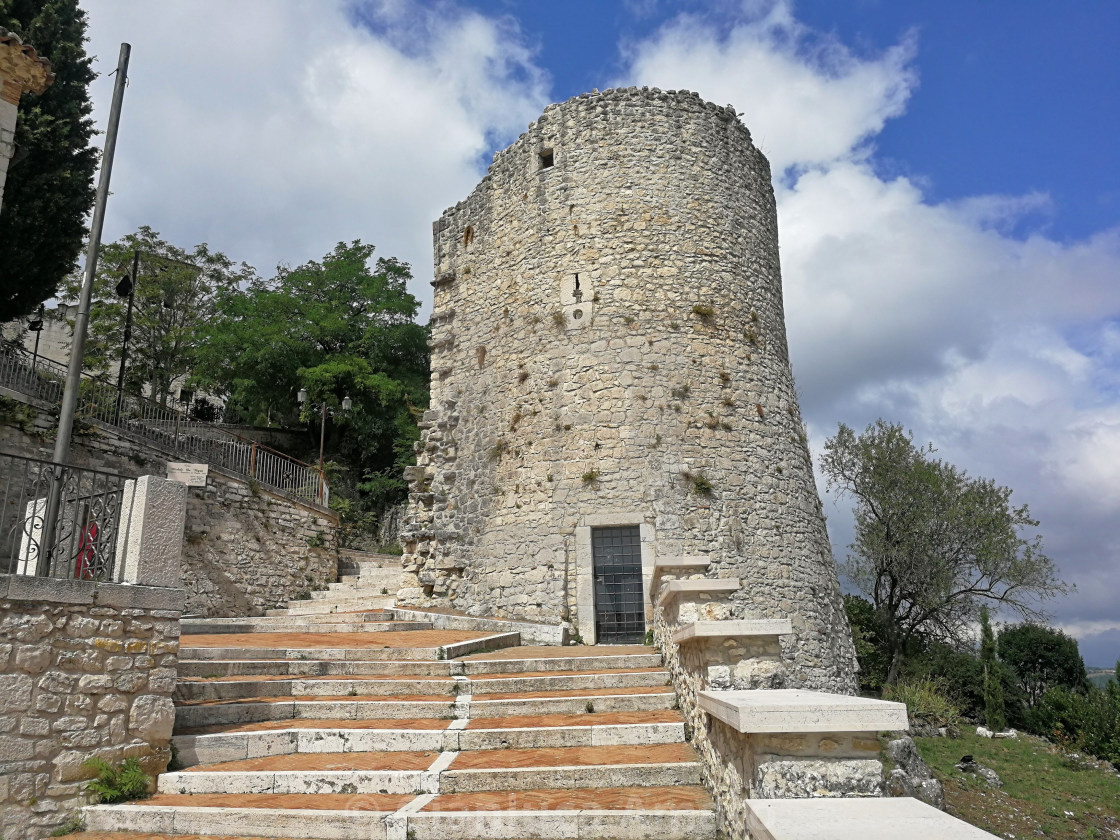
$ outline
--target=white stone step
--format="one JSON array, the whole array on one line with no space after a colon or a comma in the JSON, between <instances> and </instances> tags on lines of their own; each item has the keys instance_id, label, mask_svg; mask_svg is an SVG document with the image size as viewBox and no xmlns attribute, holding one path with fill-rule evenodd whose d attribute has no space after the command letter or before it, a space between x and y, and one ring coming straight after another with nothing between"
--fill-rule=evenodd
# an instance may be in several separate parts
<instances>
[{"instance_id":1,"label":"white stone step","mask_svg":"<svg viewBox=\"0 0 1120 840\"><path fill-rule=\"evenodd\" d=\"M387 752L407 751L432 752L626 745L645 745L679 743L685 740L683 722L667 723L609 724L557 727L532 727L508 729L386 729L306 728L174 736L172 740L183 767L249 759L263 756L300 753Z\"/></svg>"},{"instance_id":2,"label":"white stone step","mask_svg":"<svg viewBox=\"0 0 1120 840\"><path fill-rule=\"evenodd\" d=\"M751 799L745 800L747 824L754 840L899 840L996 840L996 836L962 821L916 799L905 797L892 798Z\"/></svg>"},{"instance_id":3,"label":"white stone step","mask_svg":"<svg viewBox=\"0 0 1120 840\"><path fill-rule=\"evenodd\" d=\"M292 616L356 611L361 610L372 610L387 609L393 606L395 596L370 595L362 597L341 597L329 600L290 601L285 614Z\"/></svg>"},{"instance_id":4,"label":"white stone step","mask_svg":"<svg viewBox=\"0 0 1120 840\"><path fill-rule=\"evenodd\" d=\"M667 686L669 674L664 671L587 674L567 673L533 677L511 676L474 679L449 677L428 679L407 678L349 679L345 676L334 678L303 678L294 675L291 679L241 680L236 676L225 678L184 679L177 684L174 695L175 701L228 700L267 696L341 696L354 692L365 696L468 694L483 700L487 694L606 689Z\"/></svg>"},{"instance_id":5,"label":"white stone step","mask_svg":"<svg viewBox=\"0 0 1120 840\"><path fill-rule=\"evenodd\" d=\"M554 714L585 714L664 710L676 708L676 694L668 692L647 694L579 695L569 697L523 698L496 700L477 699L462 695L440 699L411 701L395 700L304 700L246 701L200 705L179 705L176 709L176 725L180 730L206 726L294 719L292 718L329 720L465 718L491 718Z\"/></svg>"},{"instance_id":6,"label":"white stone step","mask_svg":"<svg viewBox=\"0 0 1120 840\"><path fill-rule=\"evenodd\" d=\"M749 690L698 691L698 705L703 710L742 733L802 733L903 731L909 728L905 704L861 697L795 689Z\"/></svg>"},{"instance_id":7,"label":"white stone step","mask_svg":"<svg viewBox=\"0 0 1120 840\"><path fill-rule=\"evenodd\" d=\"M456 753L447 753L436 758L435 763L426 771L370 771L362 770L208 771L203 769L161 774L157 792L175 794L338 794L468 793L500 790L571 789L605 787L666 787L701 784L698 762L479 769L456 771L435 766L448 757L454 758Z\"/></svg>"},{"instance_id":8,"label":"white stone step","mask_svg":"<svg viewBox=\"0 0 1120 840\"><path fill-rule=\"evenodd\" d=\"M118 831L251 837L306 838L312 835L318 840L350 840L358 837L379 840L447 840L451 838L472 838L476 840L508 840L512 838L532 838L536 840L569 840L580 837L602 840L635 840L652 837L662 840L716 840L716 814L710 810L653 810L443 811L423 812L418 809L428 802L421 796L410 813L407 806L398 811L191 807L151 805L98 805L82 809L88 831Z\"/></svg>"}]
</instances>

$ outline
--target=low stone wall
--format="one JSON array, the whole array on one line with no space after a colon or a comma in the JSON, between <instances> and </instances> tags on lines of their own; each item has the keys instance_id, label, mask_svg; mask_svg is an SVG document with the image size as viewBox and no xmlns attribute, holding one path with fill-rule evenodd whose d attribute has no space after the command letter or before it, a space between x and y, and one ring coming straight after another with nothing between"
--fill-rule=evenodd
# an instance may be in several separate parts
<instances>
[{"instance_id":1,"label":"low stone wall","mask_svg":"<svg viewBox=\"0 0 1120 840\"><path fill-rule=\"evenodd\" d=\"M702 777L716 804L723 835L733 840L749 840L746 800L750 798L797 798L827 796L882 796L884 782L877 738L865 734L845 732L745 734L706 713L699 705L700 690L766 690L799 687L795 670L791 675L783 660L783 647L775 636L694 639L679 646L672 638L681 624L699 621L718 621L736 617L733 605L715 593L685 594L653 610L654 641L662 652L679 702L689 739L700 758ZM693 575L667 575L656 582L655 587L669 580L700 577Z\"/></svg>"},{"instance_id":2,"label":"low stone wall","mask_svg":"<svg viewBox=\"0 0 1120 840\"><path fill-rule=\"evenodd\" d=\"M188 592L185 612L218 617L262 614L268 608L281 606L337 579L336 538L338 518L334 512L279 491L273 491L235 473L210 466L206 488L190 488L182 560L184 585ZM167 461L179 461L182 457L116 428L101 423L80 421L76 425L70 461L76 465L132 477L148 474L166 477ZM50 405L2 388L0 410L0 451L47 459L51 458L55 420Z\"/></svg>"},{"instance_id":3,"label":"low stone wall","mask_svg":"<svg viewBox=\"0 0 1120 840\"><path fill-rule=\"evenodd\" d=\"M69 820L87 800L84 788L92 774L82 763L95 756L115 765L134 756L151 776L167 769L174 712L171 698L177 678L181 590L0 575L0 823L4 840L38 840Z\"/></svg>"}]
</instances>

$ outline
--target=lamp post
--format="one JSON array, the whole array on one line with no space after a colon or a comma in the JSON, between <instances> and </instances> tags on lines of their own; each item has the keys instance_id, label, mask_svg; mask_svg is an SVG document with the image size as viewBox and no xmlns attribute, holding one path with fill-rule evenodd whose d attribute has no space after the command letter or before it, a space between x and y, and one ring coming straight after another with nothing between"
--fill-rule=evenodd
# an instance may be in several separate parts
<instances>
[{"instance_id":1,"label":"lamp post","mask_svg":"<svg viewBox=\"0 0 1120 840\"><path fill-rule=\"evenodd\" d=\"M327 414L327 405L324 400L321 405L321 422L320 435L319 468L321 474L323 471L323 461L325 437L325 421ZM300 405L307 403L309 396L307 389L301 388L297 394L297 399ZM349 411L352 406L352 401L349 396L345 396L342 401L341 405L342 411Z\"/></svg>"},{"instance_id":2,"label":"lamp post","mask_svg":"<svg viewBox=\"0 0 1120 840\"><path fill-rule=\"evenodd\" d=\"M28 330L36 333L36 336L33 353L32 369L34 370L37 366L37 362L40 339L44 324L44 304L40 303L37 318L28 322Z\"/></svg>"},{"instance_id":3,"label":"lamp post","mask_svg":"<svg viewBox=\"0 0 1120 840\"><path fill-rule=\"evenodd\" d=\"M126 313L126 320L124 329L121 356L119 364L117 387L118 393L116 411L118 419L123 405L123 390L127 359L128 347L131 336L132 317L136 284L138 278L139 250L134 250L132 273L123 275L115 290L119 297L127 297L128 301Z\"/></svg>"}]
</instances>

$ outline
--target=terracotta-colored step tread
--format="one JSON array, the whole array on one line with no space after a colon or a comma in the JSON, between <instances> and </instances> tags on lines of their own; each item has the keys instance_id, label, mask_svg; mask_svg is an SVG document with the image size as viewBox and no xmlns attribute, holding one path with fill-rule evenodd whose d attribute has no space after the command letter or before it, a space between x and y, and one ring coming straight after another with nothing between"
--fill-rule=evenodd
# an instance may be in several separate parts
<instances>
[{"instance_id":1,"label":"terracotta-colored step tread","mask_svg":"<svg viewBox=\"0 0 1120 840\"><path fill-rule=\"evenodd\" d=\"M651 695L671 693L672 689L666 686L653 686L651 687L629 687L590 689L581 689L529 692L489 693L473 695L473 702L496 700L538 699L627 695Z\"/></svg>"},{"instance_id":2,"label":"terracotta-colored step tread","mask_svg":"<svg viewBox=\"0 0 1120 840\"><path fill-rule=\"evenodd\" d=\"M439 756L439 752L426 752L393 751L389 752L303 753L274 755L191 767L184 772L240 772L263 771L398 771L427 770Z\"/></svg>"},{"instance_id":3,"label":"terracotta-colored step tread","mask_svg":"<svg viewBox=\"0 0 1120 840\"><path fill-rule=\"evenodd\" d=\"M130 804L150 806L299 809L393 812L415 799L415 795L369 794L158 794L150 798L136 801Z\"/></svg>"},{"instance_id":4,"label":"terracotta-colored step tread","mask_svg":"<svg viewBox=\"0 0 1120 840\"><path fill-rule=\"evenodd\" d=\"M275 731L291 729L370 730L446 730L453 721L449 719L400 719L382 718L359 720L345 720L311 719L294 719L231 724L220 724L176 730L174 735L232 734L265 731Z\"/></svg>"},{"instance_id":5,"label":"terracotta-colored step tread","mask_svg":"<svg viewBox=\"0 0 1120 840\"><path fill-rule=\"evenodd\" d=\"M263 703L306 702L435 702L443 699L450 703L454 700L450 694L442 695L434 695L380 695L296 696L272 696L224 699L181 701L174 702L177 707L185 707Z\"/></svg>"},{"instance_id":6,"label":"terracotta-colored step tread","mask_svg":"<svg viewBox=\"0 0 1120 840\"><path fill-rule=\"evenodd\" d=\"M272 682L290 680L315 681L398 681L444 683L451 686L455 681L447 676L375 675L220 675L204 677L182 677L179 681L183 683L240 682Z\"/></svg>"},{"instance_id":7,"label":"terracotta-colored step tread","mask_svg":"<svg viewBox=\"0 0 1120 840\"><path fill-rule=\"evenodd\" d=\"M522 659L605 657L629 655L649 655L658 653L657 648L641 645L605 645L601 646L522 646L465 655L457 659L480 661Z\"/></svg>"},{"instance_id":8,"label":"terracotta-colored step tread","mask_svg":"<svg viewBox=\"0 0 1120 840\"><path fill-rule=\"evenodd\" d=\"M486 750L460 752L450 766L449 770L506 769L512 768L590 766L695 762L698 756L686 742L654 745L632 745Z\"/></svg>"},{"instance_id":9,"label":"terracotta-colored step tread","mask_svg":"<svg viewBox=\"0 0 1120 840\"><path fill-rule=\"evenodd\" d=\"M280 633L210 634L185 635L180 638L180 648L221 648L318 649L350 648L355 649L416 648L431 648L495 635L491 632L436 630L417 630L413 631L390 631L363 633Z\"/></svg>"},{"instance_id":10,"label":"terracotta-colored step tread","mask_svg":"<svg viewBox=\"0 0 1120 840\"><path fill-rule=\"evenodd\" d=\"M554 790L502 791L440 795L421 809L426 812L441 811L568 810L708 810L714 807L710 797L703 787L675 786L673 787L613 788Z\"/></svg>"},{"instance_id":11,"label":"terracotta-colored step tread","mask_svg":"<svg viewBox=\"0 0 1120 840\"><path fill-rule=\"evenodd\" d=\"M666 723L680 723L683 719L681 712L677 710L655 710L649 711L596 713L590 714L562 714L484 718L472 718L469 722L467 730L490 730L536 728L551 728L576 726L620 725Z\"/></svg>"},{"instance_id":12,"label":"terracotta-colored step tread","mask_svg":"<svg viewBox=\"0 0 1120 840\"><path fill-rule=\"evenodd\" d=\"M469 675L470 680L479 682L493 680L525 678L558 677L588 676L597 675L618 675L644 673L665 673L668 680L668 673L661 667L652 667L650 668L632 668L598 669L593 670L583 669L555 671L544 671Z\"/></svg>"},{"instance_id":13,"label":"terracotta-colored step tread","mask_svg":"<svg viewBox=\"0 0 1120 840\"><path fill-rule=\"evenodd\" d=\"M80 832L66 835L67 840L169 840L168 835L164 834L153 834L129 832ZM206 835L178 835L174 835L175 840L270 840L267 838L259 838Z\"/></svg>"}]
</instances>

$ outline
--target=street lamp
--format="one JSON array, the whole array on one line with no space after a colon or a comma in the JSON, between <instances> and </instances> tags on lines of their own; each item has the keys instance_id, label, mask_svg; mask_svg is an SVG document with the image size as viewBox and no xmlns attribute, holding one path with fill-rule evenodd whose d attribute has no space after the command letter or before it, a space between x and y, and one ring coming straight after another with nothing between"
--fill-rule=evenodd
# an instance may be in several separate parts
<instances>
[{"instance_id":1,"label":"street lamp","mask_svg":"<svg viewBox=\"0 0 1120 840\"><path fill-rule=\"evenodd\" d=\"M321 405L321 423L320 436L319 469L321 474L323 471L323 464L325 433L325 421L327 414L327 405L324 400ZM308 402L309 394L306 389L302 388L297 392L297 400L301 406ZM352 406L352 399L347 395L342 400L341 407L343 411L349 411Z\"/></svg>"}]
</instances>

